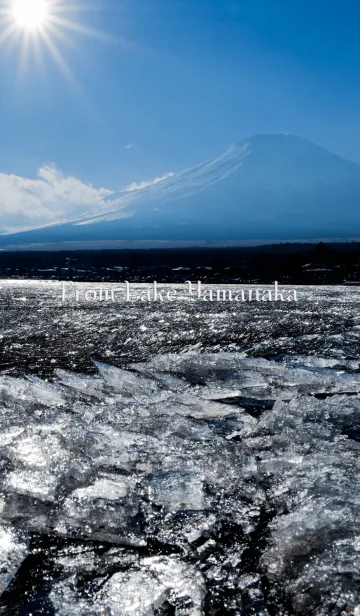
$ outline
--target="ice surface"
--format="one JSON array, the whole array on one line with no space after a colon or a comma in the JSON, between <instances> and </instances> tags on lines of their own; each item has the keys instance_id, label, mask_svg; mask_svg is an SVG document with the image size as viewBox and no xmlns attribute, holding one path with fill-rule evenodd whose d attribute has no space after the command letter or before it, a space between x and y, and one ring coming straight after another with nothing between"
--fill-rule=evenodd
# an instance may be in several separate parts
<instances>
[{"instance_id":1,"label":"ice surface","mask_svg":"<svg viewBox=\"0 0 360 616\"><path fill-rule=\"evenodd\" d=\"M2 377L0 413L0 534L2 571L0 613L18 613L23 608L36 615L47 609L58 615L185 616L305 616L355 616L360 606L360 461L360 384L357 360L287 355L277 361L228 353L164 354L122 369L98 363L95 376L59 371L52 382Z\"/></svg>"},{"instance_id":2,"label":"ice surface","mask_svg":"<svg viewBox=\"0 0 360 616\"><path fill-rule=\"evenodd\" d=\"M55 529L59 534L72 535L76 531L79 536L121 543L138 545L143 544L137 519L138 509L138 501L135 490L134 481L124 477L113 475L103 475L97 477L95 481L88 486L76 489L67 497L59 512L58 521Z\"/></svg>"},{"instance_id":3,"label":"ice surface","mask_svg":"<svg viewBox=\"0 0 360 616\"><path fill-rule=\"evenodd\" d=\"M205 501L203 487L203 480L200 474L175 470L165 473L160 473L147 477L146 482L149 500L156 505L160 505L169 510L201 510L205 508Z\"/></svg>"},{"instance_id":4,"label":"ice surface","mask_svg":"<svg viewBox=\"0 0 360 616\"><path fill-rule=\"evenodd\" d=\"M127 561L120 555L117 563L128 569L113 574L98 591L80 594L76 588L76 576L72 575L64 581L55 584L50 596L57 613L67 616L85 616L107 614L114 616L152 616L156 610L166 604L176 606L176 613L183 616L201 616L203 612L202 607L205 595L205 587L203 578L200 572L190 565L176 557L150 557ZM72 562L70 566L70 571L76 567L90 571L94 571L94 559L90 557L87 561L82 558L76 563ZM62 565L66 564L62 558Z\"/></svg>"},{"instance_id":5,"label":"ice surface","mask_svg":"<svg viewBox=\"0 0 360 616\"><path fill-rule=\"evenodd\" d=\"M185 616L202 616L202 607L204 596L204 586L202 577L199 571L175 558L158 557L156 558L146 558L141 561L139 571L115 574L105 586L103 590L104 603L109 606L114 616L152 616L155 610L159 608L167 601L176 606L176 612Z\"/></svg>"},{"instance_id":6,"label":"ice surface","mask_svg":"<svg viewBox=\"0 0 360 616\"><path fill-rule=\"evenodd\" d=\"M315 362L310 360L308 365L295 358L289 365L260 358L244 358L232 353L219 353L215 355L175 355L157 356L151 359L146 365L146 370L153 370L157 372L170 372L180 375L194 385L198 385L200 396L207 398L218 398L221 393L225 397L229 395L245 395L259 397L270 396L274 397L292 395L296 390L305 393L313 393L360 392L360 373L347 373L342 370L335 370L318 372L313 369ZM133 368L141 371L145 369L143 365L133 366ZM326 367L333 367L329 361ZM335 367L340 365L336 362Z\"/></svg>"},{"instance_id":7,"label":"ice surface","mask_svg":"<svg viewBox=\"0 0 360 616\"><path fill-rule=\"evenodd\" d=\"M18 532L6 526L0 526L0 593L2 593L11 582L13 576L16 572L21 563L27 555L29 540L25 533Z\"/></svg>"}]
</instances>

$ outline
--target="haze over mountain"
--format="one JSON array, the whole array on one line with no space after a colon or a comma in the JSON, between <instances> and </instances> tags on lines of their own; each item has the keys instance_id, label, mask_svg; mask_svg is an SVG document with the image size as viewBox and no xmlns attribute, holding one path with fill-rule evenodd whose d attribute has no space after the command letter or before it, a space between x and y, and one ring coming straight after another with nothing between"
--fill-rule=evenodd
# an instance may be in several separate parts
<instances>
[{"instance_id":1,"label":"haze over mountain","mask_svg":"<svg viewBox=\"0 0 360 616\"><path fill-rule=\"evenodd\" d=\"M360 166L342 158L300 137L289 134L255 135L233 146L218 157L140 190L113 194L104 201L100 209L93 208L79 218L64 223L2 237L1 244L50 241L81 240L238 240L254 238L307 239L318 237L354 237L360 234Z\"/></svg>"}]
</instances>

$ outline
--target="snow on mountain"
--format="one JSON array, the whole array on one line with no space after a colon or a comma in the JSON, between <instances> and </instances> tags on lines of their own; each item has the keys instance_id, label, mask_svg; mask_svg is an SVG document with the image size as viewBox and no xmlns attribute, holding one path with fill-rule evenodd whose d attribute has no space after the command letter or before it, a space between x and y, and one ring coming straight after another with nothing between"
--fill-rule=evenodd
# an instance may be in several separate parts
<instances>
[{"instance_id":1,"label":"snow on mountain","mask_svg":"<svg viewBox=\"0 0 360 616\"><path fill-rule=\"evenodd\" d=\"M111 195L100 209L94 209L68 223L41 230L40 235L53 239L165 239L178 240L201 239L205 240L273 237L288 238L325 236L332 237L354 237L354 228L360 227L360 211L358 207L360 195L360 165L350 162L303 138L290 134L256 135L235 145L219 156L143 189L130 192L121 192Z\"/></svg>"}]
</instances>

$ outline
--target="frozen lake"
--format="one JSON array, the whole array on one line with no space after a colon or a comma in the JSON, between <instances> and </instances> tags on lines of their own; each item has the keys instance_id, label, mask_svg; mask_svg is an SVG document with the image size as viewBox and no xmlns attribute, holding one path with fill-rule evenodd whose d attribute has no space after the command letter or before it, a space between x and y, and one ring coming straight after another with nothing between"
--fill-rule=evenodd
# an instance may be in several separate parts
<instances>
[{"instance_id":1,"label":"frozen lake","mask_svg":"<svg viewBox=\"0 0 360 616\"><path fill-rule=\"evenodd\" d=\"M69 284L64 304L61 285L53 282L1 281L0 286L1 349L0 398L0 593L0 614L37 614L79 616L351 616L360 615L360 462L360 287L296 287L298 302L265 302L205 301L196 297L162 302L133 300L85 301L85 291L109 291L122 285ZM184 285L158 285L162 289L183 292ZM151 287L139 284L131 290L140 295ZM74 300L74 290L79 289L79 301Z\"/></svg>"},{"instance_id":2,"label":"frozen lake","mask_svg":"<svg viewBox=\"0 0 360 616\"><path fill-rule=\"evenodd\" d=\"M101 288L104 292L125 287L118 284L67 284L66 304L62 304L62 289L60 283L41 281L0 281L0 312L1 334L0 367L14 374L33 374L48 376L57 366L87 372L93 370L93 360L104 361L121 366L129 362L146 359L155 353L202 351L215 352L221 351L243 352L250 356L278 358L285 354L314 354L338 358L345 357L359 358L360 287L296 287L299 302L212 302L191 300L158 302L125 301L116 295L116 301L84 301L86 290L96 292ZM185 285L159 285L160 289L178 289L180 297L185 291ZM151 290L151 285L131 285L131 293L138 291ZM229 290L230 286L202 286L203 290L212 289ZM80 291L80 302L74 302L75 289ZM255 288L241 286L232 289L244 289Z\"/></svg>"}]
</instances>

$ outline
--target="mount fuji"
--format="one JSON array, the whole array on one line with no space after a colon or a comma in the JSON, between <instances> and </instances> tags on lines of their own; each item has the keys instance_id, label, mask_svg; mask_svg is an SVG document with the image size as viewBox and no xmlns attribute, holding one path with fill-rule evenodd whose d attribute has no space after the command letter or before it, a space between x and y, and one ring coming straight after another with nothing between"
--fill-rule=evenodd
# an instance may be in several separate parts
<instances>
[{"instance_id":1,"label":"mount fuji","mask_svg":"<svg viewBox=\"0 0 360 616\"><path fill-rule=\"evenodd\" d=\"M360 165L350 162L303 138L290 134L267 134L254 136L235 145L219 156L143 189L112 194L101 209L93 209L79 218L62 223L11 235L2 236L1 243L109 240L170 240L174 241L203 240L241 240L254 238L307 239L318 237L339 238L353 237L360 232Z\"/></svg>"}]
</instances>

